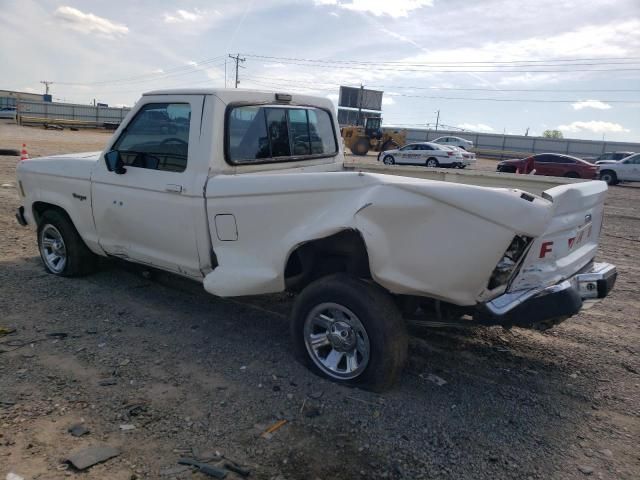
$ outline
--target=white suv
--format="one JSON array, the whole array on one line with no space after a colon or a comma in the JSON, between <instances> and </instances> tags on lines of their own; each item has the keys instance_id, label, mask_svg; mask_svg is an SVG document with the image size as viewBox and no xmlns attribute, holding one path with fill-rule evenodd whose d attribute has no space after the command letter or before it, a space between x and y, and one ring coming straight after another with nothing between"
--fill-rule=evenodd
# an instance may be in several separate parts
<instances>
[{"instance_id":1,"label":"white suv","mask_svg":"<svg viewBox=\"0 0 640 480\"><path fill-rule=\"evenodd\" d=\"M473 142L459 137L449 136L445 136L443 137L439 137L431 142L449 146L455 146L466 150L473 147Z\"/></svg>"},{"instance_id":2,"label":"white suv","mask_svg":"<svg viewBox=\"0 0 640 480\"><path fill-rule=\"evenodd\" d=\"M620 182L627 181L631 181L640 182L640 153L638 153L616 162L608 163L598 163L600 170L600 179L610 185L614 185Z\"/></svg>"}]
</instances>

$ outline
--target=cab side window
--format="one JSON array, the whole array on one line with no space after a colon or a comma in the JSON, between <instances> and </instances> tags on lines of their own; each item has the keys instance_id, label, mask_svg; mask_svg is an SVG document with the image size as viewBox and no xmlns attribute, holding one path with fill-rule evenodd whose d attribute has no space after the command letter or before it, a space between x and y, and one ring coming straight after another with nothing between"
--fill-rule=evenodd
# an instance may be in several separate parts
<instances>
[{"instance_id":1,"label":"cab side window","mask_svg":"<svg viewBox=\"0 0 640 480\"><path fill-rule=\"evenodd\" d=\"M125 166L175 172L182 172L186 169L187 163L191 110L189 104L175 103L155 103L144 105L122 133L112 148L118 151Z\"/></svg>"}]
</instances>

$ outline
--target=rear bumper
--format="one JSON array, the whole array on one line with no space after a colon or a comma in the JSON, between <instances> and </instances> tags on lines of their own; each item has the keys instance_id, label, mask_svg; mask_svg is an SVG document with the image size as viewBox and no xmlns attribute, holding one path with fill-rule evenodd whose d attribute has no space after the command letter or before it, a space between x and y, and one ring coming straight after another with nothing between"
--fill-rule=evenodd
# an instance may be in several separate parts
<instances>
[{"instance_id":1,"label":"rear bumper","mask_svg":"<svg viewBox=\"0 0 640 480\"><path fill-rule=\"evenodd\" d=\"M603 298L613 289L617 275L617 271L614 265L606 263L594 263L589 269L557 284L541 289L536 289L509 293L502 295L483 305L477 310L475 317L479 322L492 325L517 326L528 328L553 325L562 321L579 312L583 304L583 300Z\"/></svg>"}]
</instances>

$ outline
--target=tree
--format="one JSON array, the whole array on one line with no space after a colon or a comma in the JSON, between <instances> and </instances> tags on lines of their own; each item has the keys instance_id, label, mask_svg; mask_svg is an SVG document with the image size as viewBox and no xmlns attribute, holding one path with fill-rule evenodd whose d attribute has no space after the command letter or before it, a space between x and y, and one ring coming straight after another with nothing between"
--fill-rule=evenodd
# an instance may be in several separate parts
<instances>
[{"instance_id":1,"label":"tree","mask_svg":"<svg viewBox=\"0 0 640 480\"><path fill-rule=\"evenodd\" d=\"M557 130L545 130L542 135L545 138L562 139L563 135L561 131Z\"/></svg>"}]
</instances>

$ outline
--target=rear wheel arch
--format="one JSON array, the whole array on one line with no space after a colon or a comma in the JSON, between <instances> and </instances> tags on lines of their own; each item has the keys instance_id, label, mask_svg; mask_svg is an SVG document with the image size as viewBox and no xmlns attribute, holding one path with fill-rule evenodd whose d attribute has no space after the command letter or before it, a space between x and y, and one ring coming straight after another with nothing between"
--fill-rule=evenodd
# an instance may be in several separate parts
<instances>
[{"instance_id":1,"label":"rear wheel arch","mask_svg":"<svg viewBox=\"0 0 640 480\"><path fill-rule=\"evenodd\" d=\"M305 242L295 247L288 255L284 270L285 286L287 290L296 292L301 290L310 283L324 276L337 273L346 273L358 278L371 279L371 274L369 263L369 256L365 242L360 232L355 229L345 229L329 236L315 239Z\"/></svg>"}]
</instances>

